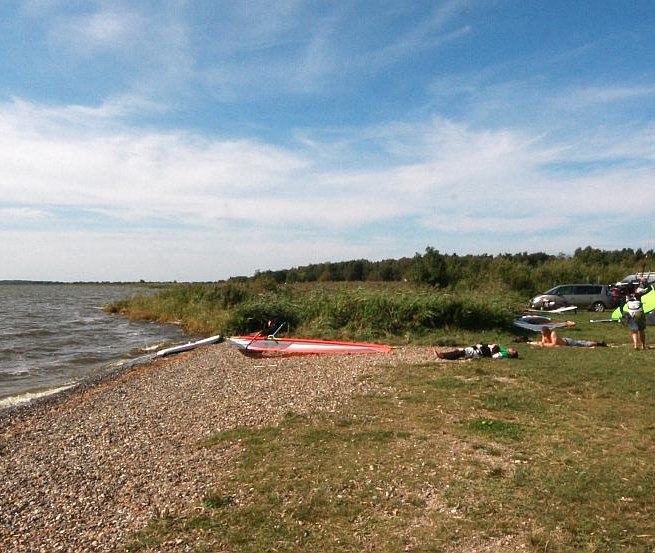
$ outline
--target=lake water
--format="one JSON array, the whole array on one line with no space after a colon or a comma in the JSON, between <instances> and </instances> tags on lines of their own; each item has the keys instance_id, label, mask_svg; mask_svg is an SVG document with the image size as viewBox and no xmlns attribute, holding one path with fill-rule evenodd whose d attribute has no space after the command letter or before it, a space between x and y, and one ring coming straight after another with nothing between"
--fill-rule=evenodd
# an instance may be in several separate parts
<instances>
[{"instance_id":1,"label":"lake water","mask_svg":"<svg viewBox=\"0 0 655 553\"><path fill-rule=\"evenodd\" d=\"M113 368L166 345L184 343L190 340L177 325L130 321L120 315L104 312L103 307L111 302L140 293L149 293L148 289L126 285L80 284L16 284L0 283L0 409L70 386L88 377Z\"/></svg>"}]
</instances>

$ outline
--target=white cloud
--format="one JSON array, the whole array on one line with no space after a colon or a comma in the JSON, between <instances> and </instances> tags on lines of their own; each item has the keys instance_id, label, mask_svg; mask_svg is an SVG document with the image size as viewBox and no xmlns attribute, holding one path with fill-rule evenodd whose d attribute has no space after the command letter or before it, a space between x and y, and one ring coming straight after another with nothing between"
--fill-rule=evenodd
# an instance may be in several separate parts
<instances>
[{"instance_id":1,"label":"white cloud","mask_svg":"<svg viewBox=\"0 0 655 553\"><path fill-rule=\"evenodd\" d=\"M61 83L67 81L65 90L72 98L81 89L87 89L92 95L100 89L104 104L123 104L125 98L139 98L141 102L165 104L156 99L180 95L194 85L194 63L189 24L190 10L183 0L132 2L128 0L92 0L74 3L58 0L32 0L23 2L21 12L29 18L24 32L26 36L38 28L39 35L28 39L35 43L24 51L34 50L34 56L43 67L43 73L59 82L50 81L54 95L61 94Z\"/></svg>"},{"instance_id":2,"label":"white cloud","mask_svg":"<svg viewBox=\"0 0 655 553\"><path fill-rule=\"evenodd\" d=\"M140 36L144 29L145 20L133 12L120 11L116 9L109 8L101 11L85 15L72 16L59 19L58 24L53 32L58 42L64 42L73 46L88 55L93 54L95 50L103 50L107 49L114 50L118 48L132 48L135 42L135 38Z\"/></svg>"},{"instance_id":3,"label":"white cloud","mask_svg":"<svg viewBox=\"0 0 655 553\"><path fill-rule=\"evenodd\" d=\"M316 4L296 1L235 3L223 5L222 18L208 23L213 32L211 47L199 57L196 77L223 101L233 102L247 98L285 93L306 95L312 93L331 95L342 88L348 93L361 82L415 56L430 55L444 45L463 38L471 32L470 26L456 24L466 3L461 0L443 3L429 16L396 29L389 23L415 17L417 8L411 4L381 5L372 10L356 3L344 2Z\"/></svg>"},{"instance_id":4,"label":"white cloud","mask_svg":"<svg viewBox=\"0 0 655 553\"><path fill-rule=\"evenodd\" d=\"M123 119L141 110L157 111L161 109L160 105L141 97L122 95L108 99L98 106L78 105L44 105L31 102L18 98L13 98L8 102L0 105L0 130L7 139L18 136L28 139L44 139L63 142L69 137L82 141L86 136L90 137L124 128Z\"/></svg>"},{"instance_id":5,"label":"white cloud","mask_svg":"<svg viewBox=\"0 0 655 553\"><path fill-rule=\"evenodd\" d=\"M133 56L137 53L136 48L141 47L149 42L153 30L157 35L164 20L156 15L162 11L148 13L140 9L138 4L121 0L90 0L77 6L71 6L69 2L58 0L31 0L23 3L23 11L33 19L38 20L44 24L50 39L60 50L65 48L65 54L83 58L88 58L107 52L120 52L129 53ZM141 56L143 51L137 51Z\"/></svg>"},{"instance_id":6,"label":"white cloud","mask_svg":"<svg viewBox=\"0 0 655 553\"><path fill-rule=\"evenodd\" d=\"M556 177L543 169L544 164L568 160L557 156L566 152L514 131L477 131L449 120L437 119L413 126L408 124L361 132L361 139L370 144L371 136L377 136L380 155L392 153L385 168L340 170L338 157L330 167L313 158L313 149L294 151L255 141L210 139L189 133L117 130L120 125L98 126L92 123L99 111L70 108L52 110L20 101L0 107L0 164L3 168L0 185L3 201L13 206L45 209L66 207L102 214L106 225L112 220L145 225L168 223L175 226L223 228L232 221L266 230L303 226L309 229L339 232L365 225L404 218L423 221L426 229L456 229L462 232L498 232L503 225L529 226L534 231L562 227L564 218L648 212L655 203L655 189L649 186L653 175L652 168L611 168L598 175ZM615 202L618 182L622 198L640 197L639 203ZM530 217L543 217L539 222L525 225ZM358 146L357 137L351 137L351 147Z\"/></svg>"},{"instance_id":7,"label":"white cloud","mask_svg":"<svg viewBox=\"0 0 655 553\"><path fill-rule=\"evenodd\" d=\"M8 207L4 208L0 207L0 226L18 223L44 221L50 217L49 213L45 210L28 207Z\"/></svg>"},{"instance_id":8,"label":"white cloud","mask_svg":"<svg viewBox=\"0 0 655 553\"><path fill-rule=\"evenodd\" d=\"M579 87L569 91L558 100L559 104L567 108L587 108L598 105L655 96L655 85L636 85L634 86L608 86L604 87L596 86Z\"/></svg>"}]
</instances>

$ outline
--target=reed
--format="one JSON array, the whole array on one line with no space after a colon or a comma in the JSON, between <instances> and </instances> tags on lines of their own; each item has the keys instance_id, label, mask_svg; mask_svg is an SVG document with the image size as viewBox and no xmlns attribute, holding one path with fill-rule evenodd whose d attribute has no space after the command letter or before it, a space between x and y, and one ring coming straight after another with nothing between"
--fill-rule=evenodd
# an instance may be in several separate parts
<instances>
[{"instance_id":1,"label":"reed","mask_svg":"<svg viewBox=\"0 0 655 553\"><path fill-rule=\"evenodd\" d=\"M340 284L286 285L263 291L248 283L237 285L229 283L221 285L180 285L167 288L154 294L138 296L114 304L109 308L132 318L179 323L189 332L208 335L217 333L234 334L255 332L266 328L269 323L287 323L286 329L298 335L360 339L389 338L419 339L431 333L458 329L472 331L509 328L514 314L523 300L517 295L507 294L499 299L493 299L483 291L454 291L402 284Z\"/></svg>"}]
</instances>

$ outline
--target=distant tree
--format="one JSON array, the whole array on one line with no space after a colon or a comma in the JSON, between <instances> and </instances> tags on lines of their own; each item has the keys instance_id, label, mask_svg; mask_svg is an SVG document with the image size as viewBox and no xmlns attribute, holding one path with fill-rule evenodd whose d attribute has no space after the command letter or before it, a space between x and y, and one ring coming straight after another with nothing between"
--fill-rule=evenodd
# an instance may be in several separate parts
<instances>
[{"instance_id":1,"label":"distant tree","mask_svg":"<svg viewBox=\"0 0 655 553\"><path fill-rule=\"evenodd\" d=\"M411 272L413 280L417 283L443 287L447 286L450 282L446 261L445 257L432 247L427 247L424 255L416 254Z\"/></svg>"},{"instance_id":2,"label":"distant tree","mask_svg":"<svg viewBox=\"0 0 655 553\"><path fill-rule=\"evenodd\" d=\"M345 280L350 281L361 281L365 280L365 260L356 260L346 264L344 272Z\"/></svg>"},{"instance_id":3,"label":"distant tree","mask_svg":"<svg viewBox=\"0 0 655 553\"><path fill-rule=\"evenodd\" d=\"M398 264L392 260L385 260L377 264L377 279L383 281L388 282L400 280L400 274L401 274L398 270Z\"/></svg>"}]
</instances>

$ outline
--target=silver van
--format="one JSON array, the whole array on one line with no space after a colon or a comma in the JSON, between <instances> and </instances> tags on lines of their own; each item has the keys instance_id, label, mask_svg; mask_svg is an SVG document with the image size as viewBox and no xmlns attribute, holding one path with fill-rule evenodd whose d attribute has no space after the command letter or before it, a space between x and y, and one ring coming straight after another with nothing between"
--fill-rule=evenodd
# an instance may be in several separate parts
<instances>
[{"instance_id":1,"label":"silver van","mask_svg":"<svg viewBox=\"0 0 655 553\"><path fill-rule=\"evenodd\" d=\"M611 294L609 285L587 284L565 284L559 285L541 294L534 297L530 300L530 307L534 309L551 309L568 306L576 306L582 308L587 308L600 313L606 309L615 307L619 304L615 295Z\"/></svg>"}]
</instances>

